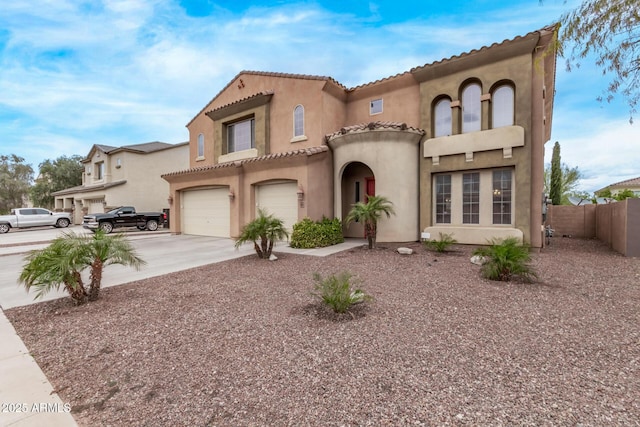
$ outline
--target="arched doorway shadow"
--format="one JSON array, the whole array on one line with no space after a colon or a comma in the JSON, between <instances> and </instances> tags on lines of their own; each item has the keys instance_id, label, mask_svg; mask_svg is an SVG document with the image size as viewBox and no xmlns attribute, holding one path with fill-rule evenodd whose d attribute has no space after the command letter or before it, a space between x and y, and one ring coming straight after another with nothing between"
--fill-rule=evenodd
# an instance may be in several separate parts
<instances>
[{"instance_id":1,"label":"arched doorway shadow","mask_svg":"<svg viewBox=\"0 0 640 427\"><path fill-rule=\"evenodd\" d=\"M342 198L341 202L342 210L342 218L346 218L353 205L358 202L366 203L368 195L375 195L375 177L371 168L364 163L355 161L348 164L344 167L341 179L341 190ZM364 235L364 227L362 223L353 222L348 225L343 225L343 236L350 237L362 238Z\"/></svg>"}]
</instances>

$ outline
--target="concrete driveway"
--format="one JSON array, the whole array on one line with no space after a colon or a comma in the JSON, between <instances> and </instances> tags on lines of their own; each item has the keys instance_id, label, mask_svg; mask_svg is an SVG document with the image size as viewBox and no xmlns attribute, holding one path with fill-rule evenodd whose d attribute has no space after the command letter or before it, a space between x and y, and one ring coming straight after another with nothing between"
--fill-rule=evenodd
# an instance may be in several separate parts
<instances>
[{"instance_id":1,"label":"concrete driveway","mask_svg":"<svg viewBox=\"0 0 640 427\"><path fill-rule=\"evenodd\" d=\"M234 246L235 242L230 239L203 236L181 235L172 235L167 231L160 230L153 232L141 231L134 228L126 233L141 258L148 263L137 271L130 267L115 265L105 267L102 283L102 287L107 287L162 275L195 267L254 254L253 243L245 244L236 250ZM0 308L6 309L68 296L63 290L53 291L46 295L42 299L34 300L35 291L27 292L17 281L24 264L24 256L31 250L45 248L51 240L65 232L71 231L78 234L91 233L80 226L74 226L67 229L46 228L15 231L0 235ZM277 242L273 252L285 252L316 256L324 256L364 244L364 239L350 239L344 243L325 248L299 250L289 247L287 242ZM83 280L88 281L87 271Z\"/></svg>"},{"instance_id":2,"label":"concrete driveway","mask_svg":"<svg viewBox=\"0 0 640 427\"><path fill-rule=\"evenodd\" d=\"M200 236L172 235L167 232L146 232L132 231L127 235L139 254L148 263L139 270L118 265L112 265L105 268L102 284L106 287L170 273L212 263L244 256L253 253L252 245L245 245L236 251L233 240L228 239ZM28 292L16 282L23 267L25 254L32 250L46 247L49 241L67 231L82 233L88 232L80 227L72 227L67 230L51 229L27 230L0 235L0 308L5 309L68 296L63 290L51 292L41 299L34 300L35 291Z\"/></svg>"}]
</instances>

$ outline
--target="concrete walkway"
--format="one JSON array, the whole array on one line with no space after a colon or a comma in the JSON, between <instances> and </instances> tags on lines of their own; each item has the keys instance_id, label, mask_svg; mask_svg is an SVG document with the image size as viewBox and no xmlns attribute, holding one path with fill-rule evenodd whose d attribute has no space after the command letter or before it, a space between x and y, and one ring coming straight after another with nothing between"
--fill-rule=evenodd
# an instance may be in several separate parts
<instances>
[{"instance_id":1,"label":"concrete walkway","mask_svg":"<svg viewBox=\"0 0 640 427\"><path fill-rule=\"evenodd\" d=\"M37 427L41 426L56 427L78 426L71 415L69 403L61 400L1 309L0 311L0 405L0 426L23 427ZM110 266L109 282L104 286L111 286L146 278L248 255L253 252L252 245L245 245L236 251L232 240L197 236L172 236L165 232L147 232L145 233L130 233L130 238L137 245L142 257L157 264L138 272L127 270L125 274L118 275L116 270L118 266ZM45 247L47 242L60 235L64 230L50 229L43 233L24 234L19 231L0 236L0 265L4 266L3 259L14 258L31 250ZM365 244L365 239L353 239L341 244L325 248L311 249L294 249L283 243L277 244L273 251L315 256L325 256ZM172 253L176 256L184 251L185 246L189 248L188 253L200 255L181 258L175 263L167 262L167 258L158 259L150 252L151 259L145 256L145 251L157 250L168 245L176 245ZM21 291L21 295L0 298L0 303L3 309L39 302L21 289L15 289ZM47 298L66 297L62 292ZM70 231L84 232L76 228Z\"/></svg>"}]
</instances>

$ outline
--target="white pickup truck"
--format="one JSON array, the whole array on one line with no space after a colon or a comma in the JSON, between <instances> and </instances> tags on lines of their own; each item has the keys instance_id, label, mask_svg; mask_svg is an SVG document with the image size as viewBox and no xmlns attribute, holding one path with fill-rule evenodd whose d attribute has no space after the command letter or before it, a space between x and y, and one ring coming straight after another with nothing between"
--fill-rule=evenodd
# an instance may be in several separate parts
<instances>
[{"instance_id":1,"label":"white pickup truck","mask_svg":"<svg viewBox=\"0 0 640 427\"><path fill-rule=\"evenodd\" d=\"M10 215L4 215L0 216L0 233L6 233L12 228L23 228L45 226L53 226L59 228L65 228L69 226L71 222L71 214L62 212L54 212L41 208L19 208L12 209Z\"/></svg>"}]
</instances>

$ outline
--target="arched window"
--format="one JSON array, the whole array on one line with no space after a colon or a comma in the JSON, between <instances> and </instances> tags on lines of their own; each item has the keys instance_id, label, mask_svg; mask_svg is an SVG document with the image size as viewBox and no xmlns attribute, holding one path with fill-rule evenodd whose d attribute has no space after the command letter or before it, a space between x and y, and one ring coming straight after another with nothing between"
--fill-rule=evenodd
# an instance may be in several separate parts
<instances>
[{"instance_id":1,"label":"arched window","mask_svg":"<svg viewBox=\"0 0 640 427\"><path fill-rule=\"evenodd\" d=\"M514 123L514 91L511 85L501 85L495 89L492 95L492 127L495 128L506 126L512 126Z\"/></svg>"},{"instance_id":2,"label":"arched window","mask_svg":"<svg viewBox=\"0 0 640 427\"><path fill-rule=\"evenodd\" d=\"M204 136L201 132L198 136L197 145L197 157L200 158L204 157Z\"/></svg>"},{"instance_id":3,"label":"arched window","mask_svg":"<svg viewBox=\"0 0 640 427\"><path fill-rule=\"evenodd\" d=\"M294 137L304 136L304 107L301 105L297 105L294 110Z\"/></svg>"},{"instance_id":4,"label":"arched window","mask_svg":"<svg viewBox=\"0 0 640 427\"><path fill-rule=\"evenodd\" d=\"M462 133L477 131L481 130L481 88L479 84L475 83L471 83L465 87L462 93Z\"/></svg>"},{"instance_id":5,"label":"arched window","mask_svg":"<svg viewBox=\"0 0 640 427\"><path fill-rule=\"evenodd\" d=\"M452 134L452 120L451 101L447 98L441 98L436 104L434 108L434 137L448 136Z\"/></svg>"}]
</instances>

